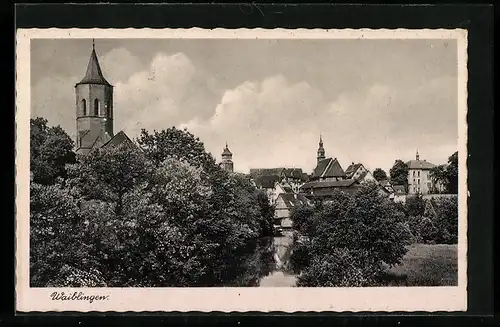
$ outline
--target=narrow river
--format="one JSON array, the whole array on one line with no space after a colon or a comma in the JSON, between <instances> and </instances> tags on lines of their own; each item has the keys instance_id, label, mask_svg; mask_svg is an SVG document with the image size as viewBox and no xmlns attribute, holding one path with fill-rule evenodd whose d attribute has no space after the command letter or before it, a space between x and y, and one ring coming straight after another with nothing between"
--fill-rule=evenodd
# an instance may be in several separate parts
<instances>
[{"instance_id":1,"label":"narrow river","mask_svg":"<svg viewBox=\"0 0 500 327\"><path fill-rule=\"evenodd\" d=\"M261 279L259 283L259 287L291 287L295 286L296 276L286 271L289 262L290 256L290 248L292 244L292 238L291 233L285 232L284 236L278 236L273 238L274 250L275 248L274 258L275 264L276 262L275 268L271 273Z\"/></svg>"}]
</instances>

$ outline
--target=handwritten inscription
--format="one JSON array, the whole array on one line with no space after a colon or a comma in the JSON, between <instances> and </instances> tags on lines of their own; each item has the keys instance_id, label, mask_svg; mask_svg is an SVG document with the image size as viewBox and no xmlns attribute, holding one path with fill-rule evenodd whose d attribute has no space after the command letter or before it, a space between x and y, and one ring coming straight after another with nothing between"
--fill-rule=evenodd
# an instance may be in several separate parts
<instances>
[{"instance_id":1,"label":"handwritten inscription","mask_svg":"<svg viewBox=\"0 0 500 327\"><path fill-rule=\"evenodd\" d=\"M71 293L59 292L53 292L50 296L53 301L87 301L91 303L95 302L93 301L98 301L109 300L109 295L88 295L83 292L75 292Z\"/></svg>"}]
</instances>

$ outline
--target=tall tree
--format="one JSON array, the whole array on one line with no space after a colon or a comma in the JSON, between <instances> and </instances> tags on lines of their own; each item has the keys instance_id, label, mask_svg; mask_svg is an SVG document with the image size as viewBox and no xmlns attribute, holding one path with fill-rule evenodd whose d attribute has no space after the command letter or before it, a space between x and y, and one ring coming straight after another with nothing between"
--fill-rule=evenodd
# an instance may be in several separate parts
<instances>
[{"instance_id":1,"label":"tall tree","mask_svg":"<svg viewBox=\"0 0 500 327\"><path fill-rule=\"evenodd\" d=\"M205 168L212 168L215 164L215 160L210 154L206 152L203 143L186 129L182 130L172 127L165 130L149 132L142 128L141 134L137 140L138 143L145 152L148 158L158 165L168 158L173 158L187 161L190 165L197 166L202 166Z\"/></svg>"},{"instance_id":2,"label":"tall tree","mask_svg":"<svg viewBox=\"0 0 500 327\"><path fill-rule=\"evenodd\" d=\"M380 168L376 168L373 172L373 177L379 182L387 179L387 175L385 171L384 170Z\"/></svg>"},{"instance_id":3,"label":"tall tree","mask_svg":"<svg viewBox=\"0 0 500 327\"><path fill-rule=\"evenodd\" d=\"M40 117L30 120L30 169L33 175L33 182L43 184L53 184L58 177L66 178L66 164L70 164L75 162L75 154L73 151L74 143L65 131L59 126L51 127L47 125L48 121L43 118Z\"/></svg>"},{"instance_id":4,"label":"tall tree","mask_svg":"<svg viewBox=\"0 0 500 327\"><path fill-rule=\"evenodd\" d=\"M359 191L352 195L339 191L334 193L331 201L315 208L312 217L308 218L314 221L309 229L303 229L308 239L292 250L292 264L300 266L302 273L298 278L298 286L364 286L373 285L378 275L382 272L384 264L393 265L399 263L406 252L409 235L404 227L404 215L397 208L393 202L379 194L378 186L374 183L369 183L361 187Z\"/></svg>"},{"instance_id":5,"label":"tall tree","mask_svg":"<svg viewBox=\"0 0 500 327\"><path fill-rule=\"evenodd\" d=\"M407 165L403 161L398 159L399 160L396 160L393 166L390 170L390 174L391 182L394 185L403 185L408 192L408 177L409 169Z\"/></svg>"},{"instance_id":6,"label":"tall tree","mask_svg":"<svg viewBox=\"0 0 500 327\"><path fill-rule=\"evenodd\" d=\"M73 191L78 192L77 196L82 197L88 200L101 200L115 205L116 214L121 215L125 195L129 192L133 191L136 186L147 181L151 174L151 168L141 150L132 148L125 144L122 144L116 147L96 149L88 154L80 157L78 163L68 166L68 185L73 188Z\"/></svg>"},{"instance_id":7,"label":"tall tree","mask_svg":"<svg viewBox=\"0 0 500 327\"><path fill-rule=\"evenodd\" d=\"M458 151L454 153L448 158L448 164L446 168L447 177L448 181L448 192L454 194L458 193Z\"/></svg>"},{"instance_id":8,"label":"tall tree","mask_svg":"<svg viewBox=\"0 0 500 327\"><path fill-rule=\"evenodd\" d=\"M434 193L439 193L442 188L443 187L447 189L448 189L448 182L447 169L446 165L438 165L440 166L433 167L430 171L430 177L432 181L433 188L431 191Z\"/></svg>"}]
</instances>

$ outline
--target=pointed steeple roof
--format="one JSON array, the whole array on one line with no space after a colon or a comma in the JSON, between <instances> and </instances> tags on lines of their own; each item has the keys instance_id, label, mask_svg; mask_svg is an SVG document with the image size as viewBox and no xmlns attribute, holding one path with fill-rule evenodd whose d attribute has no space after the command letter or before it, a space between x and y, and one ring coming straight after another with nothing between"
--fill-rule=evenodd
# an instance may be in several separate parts
<instances>
[{"instance_id":1,"label":"pointed steeple roof","mask_svg":"<svg viewBox=\"0 0 500 327\"><path fill-rule=\"evenodd\" d=\"M96 54L94 40L93 42L92 52L89 61L86 73L84 77L77 85L82 84L99 84L103 85L112 86L104 77Z\"/></svg>"},{"instance_id":2,"label":"pointed steeple roof","mask_svg":"<svg viewBox=\"0 0 500 327\"><path fill-rule=\"evenodd\" d=\"M222 156L223 155L232 155L231 151L229 150L227 142L226 141L226 146L223 150Z\"/></svg>"}]
</instances>

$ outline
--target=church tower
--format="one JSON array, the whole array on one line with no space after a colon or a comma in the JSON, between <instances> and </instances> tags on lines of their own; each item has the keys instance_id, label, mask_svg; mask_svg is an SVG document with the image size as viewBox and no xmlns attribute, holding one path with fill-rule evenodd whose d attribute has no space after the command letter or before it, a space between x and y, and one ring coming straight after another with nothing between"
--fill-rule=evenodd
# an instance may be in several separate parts
<instances>
[{"instance_id":1,"label":"church tower","mask_svg":"<svg viewBox=\"0 0 500 327\"><path fill-rule=\"evenodd\" d=\"M95 49L95 44L93 39L92 50L85 75L81 81L75 85L76 101L76 122L77 128L76 143L77 153L81 153L86 154L93 148L102 146L114 136L113 129L113 87L104 77L99 64Z\"/></svg>"},{"instance_id":2,"label":"church tower","mask_svg":"<svg viewBox=\"0 0 500 327\"><path fill-rule=\"evenodd\" d=\"M320 161L325 159L325 150L323 146L323 143L321 135L320 134L319 147L317 153L317 163L321 162Z\"/></svg>"},{"instance_id":3,"label":"church tower","mask_svg":"<svg viewBox=\"0 0 500 327\"><path fill-rule=\"evenodd\" d=\"M222 160L221 165L222 169L223 169L229 172L233 172L234 170L232 158L232 154L230 151L226 141L226 146L223 150L222 155Z\"/></svg>"}]
</instances>

